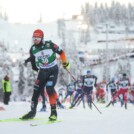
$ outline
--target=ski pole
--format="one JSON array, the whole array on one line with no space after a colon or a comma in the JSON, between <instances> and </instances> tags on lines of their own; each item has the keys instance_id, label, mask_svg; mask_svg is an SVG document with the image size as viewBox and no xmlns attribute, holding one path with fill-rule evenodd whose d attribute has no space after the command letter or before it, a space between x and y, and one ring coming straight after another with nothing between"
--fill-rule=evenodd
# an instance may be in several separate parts
<instances>
[{"instance_id":1,"label":"ski pole","mask_svg":"<svg viewBox=\"0 0 134 134\"><path fill-rule=\"evenodd\" d=\"M100 114L102 114L102 113L97 107L92 100L92 103L96 109L97 109Z\"/></svg>"},{"instance_id":2,"label":"ski pole","mask_svg":"<svg viewBox=\"0 0 134 134\"><path fill-rule=\"evenodd\" d=\"M81 98L83 97L84 93L82 93L77 99L73 105L72 107L74 107Z\"/></svg>"},{"instance_id":3,"label":"ski pole","mask_svg":"<svg viewBox=\"0 0 134 134\"><path fill-rule=\"evenodd\" d=\"M74 81L78 81L76 79L71 73L68 69L66 69L67 71L74 80Z\"/></svg>"},{"instance_id":4,"label":"ski pole","mask_svg":"<svg viewBox=\"0 0 134 134\"><path fill-rule=\"evenodd\" d=\"M63 80L64 85L66 86L67 85L63 77L63 75L61 75L61 76Z\"/></svg>"}]
</instances>

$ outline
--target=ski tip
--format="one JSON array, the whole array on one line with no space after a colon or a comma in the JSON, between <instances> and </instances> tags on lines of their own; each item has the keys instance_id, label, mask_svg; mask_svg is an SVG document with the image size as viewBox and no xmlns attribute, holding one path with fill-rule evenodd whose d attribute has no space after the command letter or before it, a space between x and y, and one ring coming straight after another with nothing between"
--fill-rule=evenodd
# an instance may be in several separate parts
<instances>
[{"instance_id":1,"label":"ski tip","mask_svg":"<svg viewBox=\"0 0 134 134\"><path fill-rule=\"evenodd\" d=\"M30 126L34 126L32 127L37 126L47 124L52 124L61 122L63 121L59 120L52 121L49 120L44 122L39 122L35 124L30 124Z\"/></svg>"}]
</instances>

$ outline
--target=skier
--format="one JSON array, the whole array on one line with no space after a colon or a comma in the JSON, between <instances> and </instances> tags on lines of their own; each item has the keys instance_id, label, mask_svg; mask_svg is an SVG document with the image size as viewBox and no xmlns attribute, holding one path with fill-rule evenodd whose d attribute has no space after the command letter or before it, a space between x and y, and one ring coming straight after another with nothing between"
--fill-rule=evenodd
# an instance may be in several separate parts
<instances>
[{"instance_id":1,"label":"skier","mask_svg":"<svg viewBox=\"0 0 134 134\"><path fill-rule=\"evenodd\" d=\"M44 34L42 30L38 29L33 32L33 38L32 36L33 44L30 50L30 57L26 62L30 61L32 64L32 68L37 71L38 71L38 76L34 86L34 88L31 104L31 111L29 112L25 115L20 118L23 120L30 119L35 117L38 101L39 96L42 90L44 90L44 87L46 87L46 89L49 99L49 101L51 109L51 113L49 117L50 122L51 121L55 121L57 118L56 101L58 97L54 87L57 81L58 73L58 68L56 58L56 53L59 54L62 61L63 66L65 69L69 69L70 65L69 62L67 62L66 56L63 50L59 48L56 44L51 41L45 41L43 40L44 36Z\"/></svg>"},{"instance_id":2,"label":"skier","mask_svg":"<svg viewBox=\"0 0 134 134\"><path fill-rule=\"evenodd\" d=\"M78 98L83 92L82 88L83 84L82 77L81 75L80 78L75 82L76 84L76 90L73 101L72 102L70 108L74 108L72 107L76 104L75 103ZM83 95L80 100L79 103L82 101L83 103L83 108L85 108L85 106L84 95Z\"/></svg>"},{"instance_id":3,"label":"skier","mask_svg":"<svg viewBox=\"0 0 134 134\"><path fill-rule=\"evenodd\" d=\"M96 93L96 97L98 102L103 103L105 103L106 87L106 82L104 79L103 81L97 84Z\"/></svg>"},{"instance_id":4,"label":"skier","mask_svg":"<svg viewBox=\"0 0 134 134\"><path fill-rule=\"evenodd\" d=\"M10 79L8 75L5 75L4 79L2 81L2 87L4 94L4 96L3 101L5 105L8 105L9 103L10 98L11 94L11 88L10 83Z\"/></svg>"},{"instance_id":5,"label":"skier","mask_svg":"<svg viewBox=\"0 0 134 134\"><path fill-rule=\"evenodd\" d=\"M86 75L83 76L83 89L84 93L87 97L87 102L90 108L92 109L92 98L93 88L96 87L97 79L97 77L95 75L91 74L91 70L87 70Z\"/></svg>"},{"instance_id":6,"label":"skier","mask_svg":"<svg viewBox=\"0 0 134 134\"><path fill-rule=\"evenodd\" d=\"M108 93L110 90L112 100L117 92L117 85L115 81L115 78L112 78L110 82L108 83L106 89ZM115 102L112 102L112 105L114 105L114 103L117 101L113 101Z\"/></svg>"},{"instance_id":7,"label":"skier","mask_svg":"<svg viewBox=\"0 0 134 134\"><path fill-rule=\"evenodd\" d=\"M70 97L70 103L71 103L73 96L73 94L76 89L76 83L73 81L71 81L67 86L67 91L66 95L63 100L64 103L68 97L69 95Z\"/></svg>"},{"instance_id":8,"label":"skier","mask_svg":"<svg viewBox=\"0 0 134 134\"><path fill-rule=\"evenodd\" d=\"M122 77L117 83L117 86L119 86L119 89L113 98L106 107L108 107L115 101L117 97L120 97L118 96L122 94L123 95L123 99L125 103L125 109L127 109L127 100L128 90L131 85L130 82L129 77L128 79L126 73L124 73L123 72Z\"/></svg>"},{"instance_id":9,"label":"skier","mask_svg":"<svg viewBox=\"0 0 134 134\"><path fill-rule=\"evenodd\" d=\"M83 93L77 98L75 102L72 103L74 104L69 107L72 108L80 101L78 100L82 99L85 95L87 98L87 102L89 107L92 109L92 98L93 88L96 87L97 79L97 77L95 75L91 74L91 70L87 70L86 75L82 76L82 83L83 83L82 87Z\"/></svg>"}]
</instances>

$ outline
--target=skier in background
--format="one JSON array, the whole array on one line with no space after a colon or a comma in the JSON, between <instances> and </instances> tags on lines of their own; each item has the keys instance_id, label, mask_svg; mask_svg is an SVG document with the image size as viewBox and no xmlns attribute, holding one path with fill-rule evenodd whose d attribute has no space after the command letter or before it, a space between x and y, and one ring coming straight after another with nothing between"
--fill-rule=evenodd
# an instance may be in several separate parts
<instances>
[{"instance_id":1,"label":"skier in background","mask_svg":"<svg viewBox=\"0 0 134 134\"><path fill-rule=\"evenodd\" d=\"M70 104L72 102L73 96L74 91L75 93L76 87L76 83L73 81L71 81L67 86L67 90L66 88L67 91L65 96L63 100L64 103L68 97L69 95L70 99Z\"/></svg>"},{"instance_id":2,"label":"skier in background","mask_svg":"<svg viewBox=\"0 0 134 134\"><path fill-rule=\"evenodd\" d=\"M117 83L118 89L118 90L114 97L113 98L106 107L108 107L115 101L117 97L120 97L118 96L122 94L123 96L123 100L125 104L125 109L127 109L127 105L128 97L127 99L129 87L131 86L130 81L125 72L124 74L123 72L122 77Z\"/></svg>"},{"instance_id":3,"label":"skier in background","mask_svg":"<svg viewBox=\"0 0 134 134\"><path fill-rule=\"evenodd\" d=\"M112 100L117 92L117 83L115 82L115 78L112 78L110 82L108 83L106 89L108 93L110 90ZM113 101L112 104L113 106L116 101Z\"/></svg>"},{"instance_id":4,"label":"skier in background","mask_svg":"<svg viewBox=\"0 0 134 134\"><path fill-rule=\"evenodd\" d=\"M84 93L87 97L87 102L90 108L92 109L92 105L93 97L92 99L93 88L96 87L97 79L97 77L91 73L91 70L87 70L86 75L83 76L83 89Z\"/></svg>"},{"instance_id":5,"label":"skier in background","mask_svg":"<svg viewBox=\"0 0 134 134\"><path fill-rule=\"evenodd\" d=\"M87 70L86 75L82 76L82 81L83 85L82 86L83 92L77 99L70 108L72 108L77 104L79 100L83 98L85 96L87 98L87 102L90 109L92 109L92 104L93 98L92 94L93 96L93 88L96 87L97 79L97 77L91 73L91 70Z\"/></svg>"},{"instance_id":6,"label":"skier in background","mask_svg":"<svg viewBox=\"0 0 134 134\"><path fill-rule=\"evenodd\" d=\"M69 62L67 62L66 56L63 50L59 48L56 44L51 41L45 41L43 40L44 36L44 34L42 30L38 29L33 32L32 41L33 39L33 45L31 46L30 53L30 58L29 58L24 62L26 62L30 61L32 64L32 68L37 71L38 71L38 74L36 82L35 82L33 94L31 104L31 109L32 110L20 118L23 120L35 118L38 101L39 96L42 90L44 90L44 87L46 87L46 89L49 99L49 101L51 109L51 113L49 117L50 122L51 121L55 121L57 118L56 101L58 97L58 96L55 90L55 85L57 81L58 75L58 68L56 58L56 53L59 54L62 61L63 66L65 69L69 69L70 65Z\"/></svg>"},{"instance_id":7,"label":"skier in background","mask_svg":"<svg viewBox=\"0 0 134 134\"><path fill-rule=\"evenodd\" d=\"M2 87L4 94L3 101L5 105L8 105L10 100L11 92L11 90L10 79L8 75L6 75L2 81Z\"/></svg>"},{"instance_id":8,"label":"skier in background","mask_svg":"<svg viewBox=\"0 0 134 134\"><path fill-rule=\"evenodd\" d=\"M80 78L75 82L76 84L76 90L73 101L72 102L70 108L74 108L72 107L74 106L76 101L78 98L83 92L82 87L83 87L83 83L82 76L80 76ZM85 107L84 94L79 101L78 106L81 101L83 102L83 108L85 108Z\"/></svg>"},{"instance_id":9,"label":"skier in background","mask_svg":"<svg viewBox=\"0 0 134 134\"><path fill-rule=\"evenodd\" d=\"M106 96L105 98L106 94L106 82L104 79L103 81L97 84L96 91L96 97L97 101L101 103L105 103Z\"/></svg>"}]
</instances>

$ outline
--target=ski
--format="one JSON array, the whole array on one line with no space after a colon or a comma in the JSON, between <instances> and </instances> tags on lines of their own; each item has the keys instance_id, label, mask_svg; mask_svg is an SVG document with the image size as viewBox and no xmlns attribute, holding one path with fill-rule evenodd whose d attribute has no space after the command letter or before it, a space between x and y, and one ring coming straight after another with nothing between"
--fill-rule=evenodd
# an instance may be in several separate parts
<instances>
[{"instance_id":1,"label":"ski","mask_svg":"<svg viewBox=\"0 0 134 134\"><path fill-rule=\"evenodd\" d=\"M32 127L42 125L47 124L45 125L50 124L58 123L63 122L61 120L57 120L55 121L47 121L35 123L30 124L30 126L34 126Z\"/></svg>"},{"instance_id":2,"label":"ski","mask_svg":"<svg viewBox=\"0 0 134 134\"><path fill-rule=\"evenodd\" d=\"M5 122L18 122L29 121L40 120L44 120L44 118L35 118L31 119L23 120L19 118L6 118L8 119L4 119L0 120L0 123Z\"/></svg>"}]
</instances>

